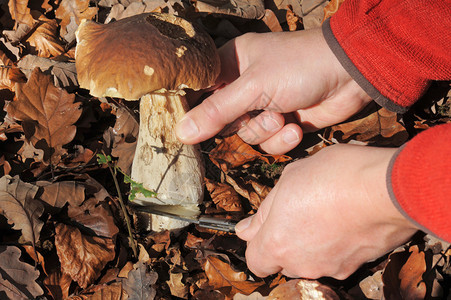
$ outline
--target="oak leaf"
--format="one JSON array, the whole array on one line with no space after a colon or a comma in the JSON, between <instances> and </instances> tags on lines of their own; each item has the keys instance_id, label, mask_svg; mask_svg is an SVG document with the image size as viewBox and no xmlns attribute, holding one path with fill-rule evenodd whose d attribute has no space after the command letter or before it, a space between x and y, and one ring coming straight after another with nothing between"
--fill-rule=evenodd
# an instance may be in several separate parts
<instances>
[{"instance_id":1,"label":"oak leaf","mask_svg":"<svg viewBox=\"0 0 451 300\"><path fill-rule=\"evenodd\" d=\"M122 107L117 110L115 128L109 128L104 134L104 139L112 150L111 155L118 158L117 166L129 176L134 156L139 130L139 124L130 111Z\"/></svg>"},{"instance_id":2,"label":"oak leaf","mask_svg":"<svg viewBox=\"0 0 451 300\"><path fill-rule=\"evenodd\" d=\"M15 29L17 28L18 24L24 24L31 28L33 27L34 21L32 16L28 7L28 0L9 0L8 7L9 5L9 10L12 18L16 21Z\"/></svg>"},{"instance_id":3,"label":"oak leaf","mask_svg":"<svg viewBox=\"0 0 451 300\"><path fill-rule=\"evenodd\" d=\"M16 67L12 60L7 57L4 52L0 50L0 89L8 89L14 92L15 90L15 82L25 82L24 74L22 73L20 69Z\"/></svg>"},{"instance_id":4,"label":"oak leaf","mask_svg":"<svg viewBox=\"0 0 451 300\"><path fill-rule=\"evenodd\" d=\"M205 179L206 187L209 192L213 202L215 203L218 208L222 208L226 211L237 212L242 212L243 208L240 197L234 189L230 185L223 183L214 182L214 181L207 178Z\"/></svg>"},{"instance_id":5,"label":"oak leaf","mask_svg":"<svg viewBox=\"0 0 451 300\"><path fill-rule=\"evenodd\" d=\"M408 134L404 126L398 122L397 114L384 108L381 108L365 117L339 124L331 127L331 135L338 136L340 131L342 134L339 139L345 142L349 141L351 139L362 142L367 141L377 142L379 146L386 145L399 146L406 142L408 138Z\"/></svg>"},{"instance_id":6,"label":"oak leaf","mask_svg":"<svg viewBox=\"0 0 451 300\"><path fill-rule=\"evenodd\" d=\"M128 277L122 280L123 287L127 294L129 299L150 300L155 298L156 292L154 285L158 277L157 273L151 270L148 270L148 266L142 261L137 261L139 262L134 265L134 269L128 272Z\"/></svg>"},{"instance_id":7,"label":"oak leaf","mask_svg":"<svg viewBox=\"0 0 451 300\"><path fill-rule=\"evenodd\" d=\"M71 205L80 206L85 199L85 187L81 184L75 181L66 181L56 182L52 183L44 181L38 181L36 184L41 187L42 192L39 198L54 208L62 208L68 201Z\"/></svg>"},{"instance_id":8,"label":"oak leaf","mask_svg":"<svg viewBox=\"0 0 451 300\"><path fill-rule=\"evenodd\" d=\"M260 19L264 16L265 12L264 0L202 0L196 0L196 11L238 17L246 19Z\"/></svg>"},{"instance_id":9,"label":"oak leaf","mask_svg":"<svg viewBox=\"0 0 451 300\"><path fill-rule=\"evenodd\" d=\"M30 36L26 40L30 45L37 53L41 57L53 57L61 55L64 51L64 48L58 37L58 25L56 19L49 19L42 15L38 18L39 24Z\"/></svg>"},{"instance_id":10,"label":"oak leaf","mask_svg":"<svg viewBox=\"0 0 451 300\"><path fill-rule=\"evenodd\" d=\"M0 178L0 209L6 217L10 223L14 224L13 229L20 230L25 241L30 242L34 245L38 240L43 223L39 218L44 211L44 207L39 201L34 198L38 190L37 186L21 181L18 176L13 177L6 175Z\"/></svg>"},{"instance_id":11,"label":"oak leaf","mask_svg":"<svg viewBox=\"0 0 451 300\"><path fill-rule=\"evenodd\" d=\"M83 288L94 282L100 275L107 263L114 259L115 255L115 246L112 239L86 235L82 234L78 228L60 223L55 226L55 245L63 273L67 274Z\"/></svg>"},{"instance_id":12,"label":"oak leaf","mask_svg":"<svg viewBox=\"0 0 451 300\"><path fill-rule=\"evenodd\" d=\"M182 282L183 277L183 273L172 273L171 271L169 279L170 277L170 279L166 282L170 289L172 297L173 296L185 299L188 299L188 295L189 289L187 285Z\"/></svg>"},{"instance_id":13,"label":"oak leaf","mask_svg":"<svg viewBox=\"0 0 451 300\"><path fill-rule=\"evenodd\" d=\"M231 136L216 140L217 145L209 154L210 160L224 172L228 172L228 170L235 168L249 162L259 159L269 164L272 164L276 162L285 162L291 160L290 157L283 155L271 155L263 154L254 149L248 144L247 144L236 134Z\"/></svg>"},{"instance_id":14,"label":"oak leaf","mask_svg":"<svg viewBox=\"0 0 451 300\"><path fill-rule=\"evenodd\" d=\"M267 194L271 191L271 187L265 185L257 182L254 178L233 178L230 176L226 175L226 180L235 190L238 193L245 198L249 200L250 203L254 209L258 209L262 201L266 198Z\"/></svg>"},{"instance_id":15,"label":"oak leaf","mask_svg":"<svg viewBox=\"0 0 451 300\"><path fill-rule=\"evenodd\" d=\"M230 288L230 295L233 295L237 293L248 295L255 291L256 289L264 284L264 282L257 282L248 280L248 276L244 272L240 272L233 270L230 264L221 260L220 258L211 255L207 256L204 262L203 267L208 278L208 283L216 289L225 288L223 287Z\"/></svg>"},{"instance_id":16,"label":"oak leaf","mask_svg":"<svg viewBox=\"0 0 451 300\"><path fill-rule=\"evenodd\" d=\"M74 19L76 24L80 25L82 19L91 20L97 13L99 8L93 7L89 7L90 1L88 0L62 0L59 5L55 12L55 17L60 20L61 31L60 35L63 36L67 35L68 31L67 27L71 22L71 18Z\"/></svg>"},{"instance_id":17,"label":"oak leaf","mask_svg":"<svg viewBox=\"0 0 451 300\"><path fill-rule=\"evenodd\" d=\"M328 18L329 18L338 11L339 8L344 1L345 0L331 0L324 8L324 17L322 22L323 22Z\"/></svg>"},{"instance_id":18,"label":"oak leaf","mask_svg":"<svg viewBox=\"0 0 451 300\"><path fill-rule=\"evenodd\" d=\"M337 293L333 289L328 286L321 283L315 280L301 279L294 279L280 285L273 289L268 296L267 300L286 299L306 299L329 300L337 300L341 299Z\"/></svg>"},{"instance_id":19,"label":"oak leaf","mask_svg":"<svg viewBox=\"0 0 451 300\"><path fill-rule=\"evenodd\" d=\"M48 160L52 156L61 155L63 152L62 146L72 141L76 132L76 128L73 124L77 121L81 114L80 104L74 103L75 95L69 94L64 90L53 85L51 76L45 75L36 67L33 71L27 83L23 84L20 83L16 85L17 89L16 93L17 101L13 101L7 106L6 110L13 118L22 122L26 139L31 142L37 148L45 150L45 159Z\"/></svg>"},{"instance_id":20,"label":"oak leaf","mask_svg":"<svg viewBox=\"0 0 451 300\"><path fill-rule=\"evenodd\" d=\"M36 282L36 280L40 275L38 270L32 266L24 262L20 261L21 250L19 248L12 246L0 246L0 299L33 299L43 294L43 290Z\"/></svg>"},{"instance_id":21,"label":"oak leaf","mask_svg":"<svg viewBox=\"0 0 451 300\"><path fill-rule=\"evenodd\" d=\"M114 239L119 231L115 223L108 206L105 202L101 202L98 206L95 198L91 198L86 200L83 204L79 206L72 203L68 206L68 216L74 221L93 231L96 235L100 237L104 237Z\"/></svg>"},{"instance_id":22,"label":"oak leaf","mask_svg":"<svg viewBox=\"0 0 451 300\"><path fill-rule=\"evenodd\" d=\"M70 286L72 282L72 278L68 275L63 273L59 270L55 270L55 271L51 273L43 280L44 286L49 292L53 297L53 299L64 299L68 298Z\"/></svg>"}]
</instances>

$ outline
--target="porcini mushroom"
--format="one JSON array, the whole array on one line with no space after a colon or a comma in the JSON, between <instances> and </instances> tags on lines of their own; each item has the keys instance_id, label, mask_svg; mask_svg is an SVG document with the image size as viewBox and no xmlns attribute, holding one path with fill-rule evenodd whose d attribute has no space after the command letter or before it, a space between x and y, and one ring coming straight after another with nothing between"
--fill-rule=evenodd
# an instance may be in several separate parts
<instances>
[{"instance_id":1,"label":"porcini mushroom","mask_svg":"<svg viewBox=\"0 0 451 300\"><path fill-rule=\"evenodd\" d=\"M203 166L198 146L181 144L176 137L174 127L189 108L182 89L187 88L195 90L203 89L213 85L219 73L220 65L218 53L210 36L194 24L174 15L155 13L146 13L119 20L108 24L99 24L92 21L83 22L76 31L77 44L75 57L78 80L81 88L90 89L90 94L97 97L116 97L128 100L140 100L140 124L139 135L131 172L132 179L142 184L147 189L156 191L158 195L154 198L146 198L142 195L135 201L141 205L156 204L177 205L196 214L199 210L198 205L203 196ZM152 216L152 230L177 229L187 226L186 222L173 220L162 216Z\"/></svg>"}]
</instances>

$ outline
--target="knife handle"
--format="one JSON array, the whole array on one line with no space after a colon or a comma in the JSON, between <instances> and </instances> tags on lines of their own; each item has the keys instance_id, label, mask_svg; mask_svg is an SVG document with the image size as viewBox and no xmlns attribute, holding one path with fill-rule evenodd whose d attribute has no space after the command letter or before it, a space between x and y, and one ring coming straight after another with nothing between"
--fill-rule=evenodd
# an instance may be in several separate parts
<instances>
[{"instance_id":1,"label":"knife handle","mask_svg":"<svg viewBox=\"0 0 451 300\"><path fill-rule=\"evenodd\" d=\"M205 228L217 230L231 233L235 233L235 225L239 222L234 220L221 218L217 218L211 217L201 216L198 221L198 225Z\"/></svg>"}]
</instances>

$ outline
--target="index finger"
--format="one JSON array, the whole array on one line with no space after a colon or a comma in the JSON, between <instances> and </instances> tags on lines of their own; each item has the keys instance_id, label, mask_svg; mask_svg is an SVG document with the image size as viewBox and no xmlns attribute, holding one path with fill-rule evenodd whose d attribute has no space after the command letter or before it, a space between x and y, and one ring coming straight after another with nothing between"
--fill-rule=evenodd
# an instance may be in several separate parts
<instances>
[{"instance_id":1,"label":"index finger","mask_svg":"<svg viewBox=\"0 0 451 300\"><path fill-rule=\"evenodd\" d=\"M247 112L258 109L262 109L268 106L271 100L269 96L264 93L260 83L245 72L239 78L210 96L199 105L190 111L180 120L176 126L176 133L179 140L186 144L193 144L198 143L214 136L228 124L232 122Z\"/></svg>"}]
</instances>

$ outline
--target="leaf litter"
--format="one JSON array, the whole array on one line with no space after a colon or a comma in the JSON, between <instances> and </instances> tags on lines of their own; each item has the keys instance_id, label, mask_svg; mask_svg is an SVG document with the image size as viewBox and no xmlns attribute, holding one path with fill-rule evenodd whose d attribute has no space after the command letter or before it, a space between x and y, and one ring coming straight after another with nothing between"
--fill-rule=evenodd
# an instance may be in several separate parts
<instances>
[{"instance_id":1,"label":"leaf litter","mask_svg":"<svg viewBox=\"0 0 451 300\"><path fill-rule=\"evenodd\" d=\"M75 31L84 18L106 23L143 12L154 11L173 13L195 20L209 32L218 46L245 32L293 31L316 26L337 10L342 1L293 1L289 0L265 1L104 0L99 1L75 0L47 1L10 0L0 5L0 24L3 28L0 49L0 180L0 299L27 299L41 297L48 299L200 299L269 299L315 297L319 299L407 299L440 298L450 294L451 256L450 245L436 238L420 233L411 241L378 260L359 269L349 281L293 279L277 274L263 279L256 277L247 270L244 257L245 245L236 236L190 226L177 235L167 231L159 233L144 231L138 215L128 210L132 223L128 225L118 197L130 189L127 180L134 154L138 129L136 104L125 103L120 99L97 99L79 89L74 65ZM239 218L255 213L261 203L277 181L285 165L291 161L311 155L323 148L336 143L350 143L379 146L400 146L419 132L437 124L450 122L450 86L446 83L436 83L424 97L406 114L398 115L374 105L347 121L306 136L302 145L287 155L267 155L241 141L233 132L217 136L202 144L207 167L205 182L206 197L201 206L203 213ZM116 174L121 190L119 195L106 164L96 164L96 154L104 153L122 172ZM136 243L139 253L135 258L130 243ZM133 241L128 236L127 225L131 226Z\"/></svg>"}]
</instances>

